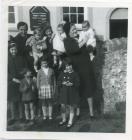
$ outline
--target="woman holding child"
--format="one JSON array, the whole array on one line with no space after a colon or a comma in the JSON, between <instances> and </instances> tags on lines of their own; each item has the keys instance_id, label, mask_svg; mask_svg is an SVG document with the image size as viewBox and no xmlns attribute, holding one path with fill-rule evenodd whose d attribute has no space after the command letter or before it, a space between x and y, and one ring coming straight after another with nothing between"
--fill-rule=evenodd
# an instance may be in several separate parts
<instances>
[{"instance_id":1,"label":"woman holding child","mask_svg":"<svg viewBox=\"0 0 132 140\"><path fill-rule=\"evenodd\" d=\"M93 96L96 89L95 79L93 71L92 64L91 62L89 53L91 52L91 48L85 48L87 47L83 44L78 42L78 37L77 30L75 25L71 25L69 35L69 37L64 40L64 45L66 50L67 58L68 56L71 60L73 65L73 67L78 74L79 74L80 80L80 87L79 89L80 97L87 98L88 103L89 107L90 114L90 118L92 118L94 117L93 108ZM78 108L77 115L80 115L80 111Z\"/></svg>"}]
</instances>

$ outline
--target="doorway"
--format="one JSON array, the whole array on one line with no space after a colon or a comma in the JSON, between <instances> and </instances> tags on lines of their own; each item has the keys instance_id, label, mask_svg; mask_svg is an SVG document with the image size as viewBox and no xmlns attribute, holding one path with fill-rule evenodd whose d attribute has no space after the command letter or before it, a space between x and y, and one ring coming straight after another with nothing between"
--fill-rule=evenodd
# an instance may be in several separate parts
<instances>
[{"instance_id":1,"label":"doorway","mask_svg":"<svg viewBox=\"0 0 132 140\"><path fill-rule=\"evenodd\" d=\"M109 35L110 39L116 38L127 37L128 35L128 9L126 8L118 8L116 9L111 13L109 21Z\"/></svg>"},{"instance_id":2,"label":"doorway","mask_svg":"<svg viewBox=\"0 0 132 140\"><path fill-rule=\"evenodd\" d=\"M127 37L128 29L128 20L126 19L111 19L110 22L110 39L123 37Z\"/></svg>"}]
</instances>

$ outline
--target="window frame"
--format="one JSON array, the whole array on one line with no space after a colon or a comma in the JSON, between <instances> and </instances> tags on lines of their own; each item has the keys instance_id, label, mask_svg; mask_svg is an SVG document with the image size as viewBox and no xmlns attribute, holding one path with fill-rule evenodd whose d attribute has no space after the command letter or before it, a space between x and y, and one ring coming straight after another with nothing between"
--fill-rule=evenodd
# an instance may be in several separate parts
<instances>
[{"instance_id":1,"label":"window frame","mask_svg":"<svg viewBox=\"0 0 132 140\"><path fill-rule=\"evenodd\" d=\"M84 8L84 13L82 13L84 15L84 20L88 20L88 8L87 7L83 7ZM80 24L77 23L75 25L77 27L78 30L82 30L82 24L80 23ZM65 14L73 14L69 12L69 13L63 13L63 7L62 7L62 12L63 14L62 14L62 16ZM73 6L66 6L69 7L69 8ZM79 14L81 14L80 12ZM63 19L63 16L62 19ZM74 13L73 13L74 14Z\"/></svg>"},{"instance_id":2,"label":"window frame","mask_svg":"<svg viewBox=\"0 0 132 140\"><path fill-rule=\"evenodd\" d=\"M13 29L17 29L18 17L18 7L14 6L13 5L14 9L14 13L15 19L15 23L9 23L9 20L8 23L8 27ZM9 16L9 9L8 11L8 16ZM8 18L9 18L9 17L8 17Z\"/></svg>"}]
</instances>

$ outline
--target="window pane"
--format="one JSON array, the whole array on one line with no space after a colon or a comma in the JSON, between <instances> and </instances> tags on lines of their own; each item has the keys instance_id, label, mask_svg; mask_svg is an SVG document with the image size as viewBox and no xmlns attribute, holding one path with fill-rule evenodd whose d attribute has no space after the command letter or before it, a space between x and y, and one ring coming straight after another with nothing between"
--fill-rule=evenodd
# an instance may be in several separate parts
<instances>
[{"instance_id":1,"label":"window pane","mask_svg":"<svg viewBox=\"0 0 132 140\"><path fill-rule=\"evenodd\" d=\"M69 13L69 7L63 7L63 13Z\"/></svg>"},{"instance_id":2,"label":"window pane","mask_svg":"<svg viewBox=\"0 0 132 140\"><path fill-rule=\"evenodd\" d=\"M77 23L77 15L75 14L71 14L71 23Z\"/></svg>"},{"instance_id":3,"label":"window pane","mask_svg":"<svg viewBox=\"0 0 132 140\"><path fill-rule=\"evenodd\" d=\"M70 13L76 13L76 7L70 7Z\"/></svg>"},{"instance_id":4,"label":"window pane","mask_svg":"<svg viewBox=\"0 0 132 140\"><path fill-rule=\"evenodd\" d=\"M84 15L82 14L78 14L78 22L79 24L83 22L84 20Z\"/></svg>"},{"instance_id":5,"label":"window pane","mask_svg":"<svg viewBox=\"0 0 132 140\"><path fill-rule=\"evenodd\" d=\"M15 17L14 13L9 13L8 16L8 23L15 23Z\"/></svg>"},{"instance_id":6,"label":"window pane","mask_svg":"<svg viewBox=\"0 0 132 140\"><path fill-rule=\"evenodd\" d=\"M78 13L84 13L84 8L82 7L78 7Z\"/></svg>"},{"instance_id":7,"label":"window pane","mask_svg":"<svg viewBox=\"0 0 132 140\"><path fill-rule=\"evenodd\" d=\"M14 12L14 7L13 6L9 6L8 8L9 12Z\"/></svg>"},{"instance_id":8,"label":"window pane","mask_svg":"<svg viewBox=\"0 0 132 140\"><path fill-rule=\"evenodd\" d=\"M63 20L68 19L70 22L69 15L70 14L63 14Z\"/></svg>"}]
</instances>

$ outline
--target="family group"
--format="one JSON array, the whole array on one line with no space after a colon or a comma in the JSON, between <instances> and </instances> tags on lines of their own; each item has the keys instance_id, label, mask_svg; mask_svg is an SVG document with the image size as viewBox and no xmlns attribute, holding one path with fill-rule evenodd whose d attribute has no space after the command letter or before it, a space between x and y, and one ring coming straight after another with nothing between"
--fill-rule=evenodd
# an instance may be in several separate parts
<instances>
[{"instance_id":1,"label":"family group","mask_svg":"<svg viewBox=\"0 0 132 140\"><path fill-rule=\"evenodd\" d=\"M28 34L28 24L22 21L17 24L18 34L14 37L9 35L8 46L8 105L9 113L8 122L11 124L18 120L27 122L30 121L34 121L38 116L45 120L49 119L50 120L54 119L53 112L55 99L60 106L61 119L58 123L60 126L65 124L67 128L71 128L74 122L74 116L81 116L80 105L81 98L86 99L88 103L89 109L90 118L93 119L94 118L93 101L93 97L96 90L96 85L92 62L96 54L96 41L95 34L94 30L90 26L89 21L83 21L82 26L82 31L78 31L75 24L69 23L67 20L63 23L59 23L56 29L56 32L53 32L52 27L48 24L43 25L34 29L33 34Z\"/></svg>"}]
</instances>

